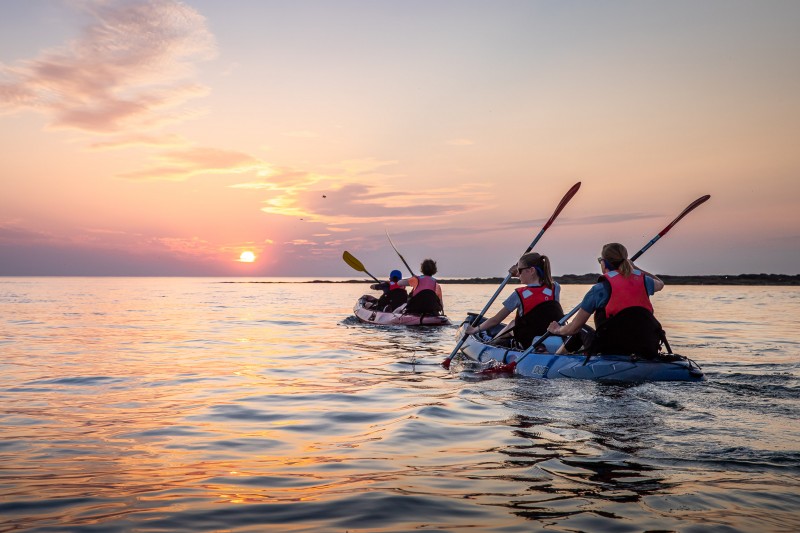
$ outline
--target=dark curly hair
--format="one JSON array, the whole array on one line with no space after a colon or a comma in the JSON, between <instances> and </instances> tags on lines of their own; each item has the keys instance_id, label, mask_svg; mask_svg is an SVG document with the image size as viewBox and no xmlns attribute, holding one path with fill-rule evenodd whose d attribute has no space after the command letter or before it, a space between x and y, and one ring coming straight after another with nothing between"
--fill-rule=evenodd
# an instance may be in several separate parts
<instances>
[{"instance_id":1,"label":"dark curly hair","mask_svg":"<svg viewBox=\"0 0 800 533\"><path fill-rule=\"evenodd\" d=\"M421 264L421 271L423 275L428 276L434 276L437 272L437 265L435 261L431 259L424 259Z\"/></svg>"}]
</instances>

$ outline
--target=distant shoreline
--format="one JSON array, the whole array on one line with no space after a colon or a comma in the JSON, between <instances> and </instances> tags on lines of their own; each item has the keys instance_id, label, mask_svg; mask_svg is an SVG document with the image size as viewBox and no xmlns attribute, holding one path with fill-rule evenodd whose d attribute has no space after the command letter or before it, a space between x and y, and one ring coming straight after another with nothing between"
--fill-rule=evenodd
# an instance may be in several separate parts
<instances>
[{"instance_id":1,"label":"distant shoreline","mask_svg":"<svg viewBox=\"0 0 800 533\"><path fill-rule=\"evenodd\" d=\"M690 275L686 276L672 275L658 275L667 285L740 285L767 286L795 286L800 285L800 275L768 274L713 275ZM598 274L585 274L581 275L570 274L561 276L555 276L554 280L563 285L576 284L593 284L597 282ZM437 280L442 284L499 284L505 279L498 277L486 278L443 279ZM350 280L325 280L289 281L226 281L223 283L364 283L365 279L352 279Z\"/></svg>"}]
</instances>

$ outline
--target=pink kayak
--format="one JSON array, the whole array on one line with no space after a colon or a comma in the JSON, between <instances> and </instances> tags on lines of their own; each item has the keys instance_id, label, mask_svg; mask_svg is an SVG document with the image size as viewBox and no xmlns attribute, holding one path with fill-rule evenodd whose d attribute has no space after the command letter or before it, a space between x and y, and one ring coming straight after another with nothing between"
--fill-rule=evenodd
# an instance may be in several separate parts
<instances>
[{"instance_id":1,"label":"pink kayak","mask_svg":"<svg viewBox=\"0 0 800 533\"><path fill-rule=\"evenodd\" d=\"M356 317L362 322L377 325L433 326L441 326L450 325L451 323L445 315L426 315L408 314L404 313L405 304L393 311L382 311L375 308L377 302L376 298L370 295L363 295L356 303L353 310Z\"/></svg>"}]
</instances>

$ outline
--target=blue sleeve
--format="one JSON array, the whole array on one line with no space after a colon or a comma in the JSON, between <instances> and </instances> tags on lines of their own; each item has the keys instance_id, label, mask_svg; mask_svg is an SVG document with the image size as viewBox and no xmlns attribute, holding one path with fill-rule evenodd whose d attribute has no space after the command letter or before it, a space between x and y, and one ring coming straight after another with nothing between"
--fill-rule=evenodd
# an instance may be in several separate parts
<instances>
[{"instance_id":1,"label":"blue sleeve","mask_svg":"<svg viewBox=\"0 0 800 533\"><path fill-rule=\"evenodd\" d=\"M655 291L654 286L654 279L649 276L645 276L645 285L647 293L650 296L654 295Z\"/></svg>"},{"instance_id":2,"label":"blue sleeve","mask_svg":"<svg viewBox=\"0 0 800 533\"><path fill-rule=\"evenodd\" d=\"M581 309L591 314L599 308L604 306L608 302L609 296L603 283L597 283L591 287L591 288L586 294L580 305Z\"/></svg>"},{"instance_id":3,"label":"blue sleeve","mask_svg":"<svg viewBox=\"0 0 800 533\"><path fill-rule=\"evenodd\" d=\"M521 306L521 302L519 297L516 292L512 292L504 301L503 303L503 307L509 311L513 311Z\"/></svg>"},{"instance_id":4,"label":"blue sleeve","mask_svg":"<svg viewBox=\"0 0 800 533\"><path fill-rule=\"evenodd\" d=\"M386 294L388 294L389 290L389 283L387 282L381 282L376 284L373 284L369 287L373 290L380 290L384 292Z\"/></svg>"}]
</instances>

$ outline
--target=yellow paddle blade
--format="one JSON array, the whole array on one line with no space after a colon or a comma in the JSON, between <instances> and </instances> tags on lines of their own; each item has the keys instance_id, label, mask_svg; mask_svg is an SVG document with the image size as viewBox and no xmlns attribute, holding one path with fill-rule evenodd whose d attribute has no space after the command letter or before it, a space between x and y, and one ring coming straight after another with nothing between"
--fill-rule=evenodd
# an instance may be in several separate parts
<instances>
[{"instance_id":1,"label":"yellow paddle blade","mask_svg":"<svg viewBox=\"0 0 800 533\"><path fill-rule=\"evenodd\" d=\"M344 261L352 268L357 271L362 272L366 272L366 271L363 265L360 261L347 251L344 251L342 256Z\"/></svg>"}]
</instances>

